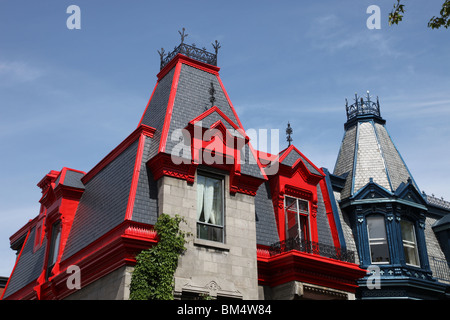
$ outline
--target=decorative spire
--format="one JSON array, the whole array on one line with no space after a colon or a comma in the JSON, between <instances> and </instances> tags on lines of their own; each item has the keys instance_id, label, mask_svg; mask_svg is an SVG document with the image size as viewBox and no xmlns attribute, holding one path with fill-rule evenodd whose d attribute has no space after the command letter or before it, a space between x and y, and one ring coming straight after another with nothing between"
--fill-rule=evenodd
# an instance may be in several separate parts
<instances>
[{"instance_id":1,"label":"decorative spire","mask_svg":"<svg viewBox=\"0 0 450 320\"><path fill-rule=\"evenodd\" d=\"M293 133L293 129L291 127L289 121L286 129L286 135L287 135L286 139L288 142L288 146L290 146L292 141L293 141L293 137L292 139L291 134Z\"/></svg>"}]
</instances>

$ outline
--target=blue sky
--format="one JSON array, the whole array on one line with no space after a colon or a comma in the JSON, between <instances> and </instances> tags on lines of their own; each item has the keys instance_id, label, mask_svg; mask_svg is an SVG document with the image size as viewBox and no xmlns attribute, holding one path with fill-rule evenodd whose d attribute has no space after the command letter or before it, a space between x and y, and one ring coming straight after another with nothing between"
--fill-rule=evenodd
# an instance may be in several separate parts
<instances>
[{"instance_id":1,"label":"blue sky","mask_svg":"<svg viewBox=\"0 0 450 320\"><path fill-rule=\"evenodd\" d=\"M186 41L213 50L211 44L215 39L221 43L218 60L221 78L245 129L280 129L280 147L285 148L284 130L289 120L294 130L293 143L318 166L333 170L344 130L345 114L345 98L351 100L355 93L364 94L368 90L380 99L382 116L387 120L386 126L421 190L449 200L450 118L450 30L432 30L426 27L428 20L439 12L443 0L423 1L404 1L406 8L405 20L398 26L388 27L387 17L395 1L203 1L105 1L101 0L41 1L0 0L0 166L2 182L0 186L0 275L8 277L14 265L15 255L9 247L9 237L29 220L38 215L40 191L36 184L47 172L65 167L88 171L136 128L155 84L159 66L158 49L172 50L181 41L178 32L184 26L189 35ZM66 27L67 7L73 3L81 8L81 30L70 30ZM381 9L381 29L370 30L366 27L367 7L374 4Z\"/></svg>"}]
</instances>

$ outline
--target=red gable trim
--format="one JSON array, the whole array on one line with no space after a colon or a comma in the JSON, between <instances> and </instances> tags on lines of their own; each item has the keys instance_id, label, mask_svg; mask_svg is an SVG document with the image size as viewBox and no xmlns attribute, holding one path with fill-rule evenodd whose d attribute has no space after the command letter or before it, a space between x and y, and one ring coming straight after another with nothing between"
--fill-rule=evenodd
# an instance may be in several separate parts
<instances>
[{"instance_id":1,"label":"red gable trim","mask_svg":"<svg viewBox=\"0 0 450 320\"><path fill-rule=\"evenodd\" d=\"M292 151L296 151L302 158L306 161L318 171L324 178L325 174L322 172L323 171L316 166L302 153L293 145L292 145L285 149L279 159L280 164ZM298 164L298 160L293 166L294 167Z\"/></svg>"},{"instance_id":2,"label":"red gable trim","mask_svg":"<svg viewBox=\"0 0 450 320\"><path fill-rule=\"evenodd\" d=\"M81 181L85 184L93 178L97 174L107 165L112 161L132 144L135 140L139 138L141 134L153 138L154 133L156 129L142 124L133 132L94 167L83 177L82 176Z\"/></svg>"},{"instance_id":3,"label":"red gable trim","mask_svg":"<svg viewBox=\"0 0 450 320\"><path fill-rule=\"evenodd\" d=\"M177 63L175 70L174 76L172 82L170 94L168 104L167 106L165 118L161 135L159 150L159 152L164 152L165 150L168 133L170 126L171 119L176 93L178 85L181 68L181 63Z\"/></svg>"},{"instance_id":4,"label":"red gable trim","mask_svg":"<svg viewBox=\"0 0 450 320\"><path fill-rule=\"evenodd\" d=\"M139 122L138 127L139 129L139 127L142 123L142 121L146 113L152 99L157 87L159 83L159 81L158 81L155 86L153 90L149 100L145 108L144 113L143 113Z\"/></svg>"},{"instance_id":5,"label":"red gable trim","mask_svg":"<svg viewBox=\"0 0 450 320\"><path fill-rule=\"evenodd\" d=\"M194 124L205 118L214 112L216 112L225 120L235 129L238 130L240 129L237 124L236 124L223 113L217 106L213 106L213 107L209 109L190 121L189 124Z\"/></svg>"},{"instance_id":6,"label":"red gable trim","mask_svg":"<svg viewBox=\"0 0 450 320\"><path fill-rule=\"evenodd\" d=\"M135 198L139 179L141 165L143 153L145 142L145 135L141 134L139 139L139 143L134 167L133 174L128 201L125 217L125 220L131 220L132 215L134 207Z\"/></svg>"},{"instance_id":7,"label":"red gable trim","mask_svg":"<svg viewBox=\"0 0 450 320\"><path fill-rule=\"evenodd\" d=\"M227 92L219 75L217 73L217 79L225 96L232 111L241 129L244 130L241 122L236 112ZM249 147L257 163L261 173L265 180L267 180L267 176L260 161L260 159L253 147L251 143L249 143Z\"/></svg>"}]
</instances>

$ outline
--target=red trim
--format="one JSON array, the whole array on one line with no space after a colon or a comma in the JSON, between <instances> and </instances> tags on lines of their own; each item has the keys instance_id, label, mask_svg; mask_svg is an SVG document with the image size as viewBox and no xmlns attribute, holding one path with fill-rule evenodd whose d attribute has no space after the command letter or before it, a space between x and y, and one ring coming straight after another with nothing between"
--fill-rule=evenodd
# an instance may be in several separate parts
<instances>
[{"instance_id":1,"label":"red trim","mask_svg":"<svg viewBox=\"0 0 450 320\"><path fill-rule=\"evenodd\" d=\"M217 106L213 106L213 107L209 109L190 121L188 123L193 125L198 122L202 120L210 115L214 112L216 112L225 120L235 129L245 136L247 134L243 133L243 129L241 128L225 115Z\"/></svg>"},{"instance_id":2,"label":"red trim","mask_svg":"<svg viewBox=\"0 0 450 320\"><path fill-rule=\"evenodd\" d=\"M225 96L230 107L241 129L244 130L244 128L238 116L226 90L221 79L219 75L217 75L217 79ZM267 180L267 175L266 175L257 153L254 149L251 143L249 143L249 147L260 169L261 173L265 180Z\"/></svg>"},{"instance_id":3,"label":"red trim","mask_svg":"<svg viewBox=\"0 0 450 320\"><path fill-rule=\"evenodd\" d=\"M159 152L164 152L166 144L168 133L170 127L170 123L173 110L174 102L177 90L177 89L179 78L181 67L181 62L176 64L174 76L172 82L170 94L167 107L166 112L163 128L161 134L161 136L159 148Z\"/></svg>"},{"instance_id":4,"label":"red trim","mask_svg":"<svg viewBox=\"0 0 450 320\"><path fill-rule=\"evenodd\" d=\"M153 177L155 181L164 176L169 176L185 180L189 183L194 183L197 165L192 163L187 164L182 162L179 164L174 164L172 160L172 156L168 154L164 153L159 153L154 157L147 162L147 166L152 171Z\"/></svg>"},{"instance_id":5,"label":"red trim","mask_svg":"<svg viewBox=\"0 0 450 320\"><path fill-rule=\"evenodd\" d=\"M81 180L85 185L89 181L118 156L124 151L142 134L151 138L153 138L156 129L143 124L142 124L134 131L114 149L85 175Z\"/></svg>"},{"instance_id":6,"label":"red trim","mask_svg":"<svg viewBox=\"0 0 450 320\"><path fill-rule=\"evenodd\" d=\"M105 275L125 265L134 265L136 262L135 257L137 253L154 245L158 242L158 237L152 225L144 224L128 220L123 222L90 244L59 264L58 273L48 279L48 281L37 279L6 298L10 300L25 299L62 299L75 292L66 286L67 279L70 275L66 271L69 266L74 265L80 266L81 284L82 288L99 279Z\"/></svg>"},{"instance_id":7,"label":"red trim","mask_svg":"<svg viewBox=\"0 0 450 320\"><path fill-rule=\"evenodd\" d=\"M131 220L132 216L134 205L138 182L139 180L140 171L142 160L143 153L145 142L145 137L142 133L140 137L134 168L133 174L128 201L125 217L125 220Z\"/></svg>"},{"instance_id":8,"label":"red trim","mask_svg":"<svg viewBox=\"0 0 450 320\"><path fill-rule=\"evenodd\" d=\"M183 63L190 66L215 75L218 75L220 69L219 67L204 63L194 59L188 57L182 54L178 54L158 73L157 77L158 81L162 79L175 65L179 63Z\"/></svg>"},{"instance_id":9,"label":"red trim","mask_svg":"<svg viewBox=\"0 0 450 320\"><path fill-rule=\"evenodd\" d=\"M267 249L260 247L257 252L258 268L258 277L260 285L265 285L273 287L292 281L299 281L353 293L356 291L357 285L356 280L366 276L366 270L361 269L358 265L351 263L336 260L313 254L301 252L294 250L273 256L270 256Z\"/></svg>"},{"instance_id":10,"label":"red trim","mask_svg":"<svg viewBox=\"0 0 450 320\"><path fill-rule=\"evenodd\" d=\"M151 94L150 99L149 99L144 111L144 113L143 113L139 122L138 127L139 129L139 127L142 123L142 121L146 113L150 103L152 99L157 87L159 83L159 81L158 81L155 86Z\"/></svg>"},{"instance_id":11,"label":"red trim","mask_svg":"<svg viewBox=\"0 0 450 320\"><path fill-rule=\"evenodd\" d=\"M325 175L322 171L322 170L317 167L302 153L293 145L292 145L288 147L280 157L279 160L280 163L284 161L284 160L290 152L294 150L304 159L312 166L324 177ZM293 167L297 164L296 162ZM301 160L301 158L298 159Z\"/></svg>"}]
</instances>

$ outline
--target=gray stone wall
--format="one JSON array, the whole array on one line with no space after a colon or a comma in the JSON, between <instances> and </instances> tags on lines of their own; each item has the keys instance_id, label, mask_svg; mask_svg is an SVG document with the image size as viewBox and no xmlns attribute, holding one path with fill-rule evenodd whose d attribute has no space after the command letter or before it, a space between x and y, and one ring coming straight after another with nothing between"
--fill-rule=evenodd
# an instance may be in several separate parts
<instances>
[{"instance_id":1,"label":"gray stone wall","mask_svg":"<svg viewBox=\"0 0 450 320\"><path fill-rule=\"evenodd\" d=\"M131 275L134 268L129 266L124 266L110 273L90 284L78 290L74 288L74 293L64 299L68 300L128 300L130 291Z\"/></svg>"},{"instance_id":2,"label":"gray stone wall","mask_svg":"<svg viewBox=\"0 0 450 320\"><path fill-rule=\"evenodd\" d=\"M258 299L257 259L256 254L256 230L254 197L242 194L231 195L229 191L229 177L224 175L225 219L225 243L196 239L196 232L197 214L196 209L197 189L196 182L190 186L186 181L165 176L158 180L159 213L165 213L173 216L177 214L183 216L187 222L181 226L185 231L192 233L186 246L187 250L180 258L178 268L175 274L175 296L180 297L185 293L204 294L219 298L223 297L245 299Z\"/></svg>"}]
</instances>

